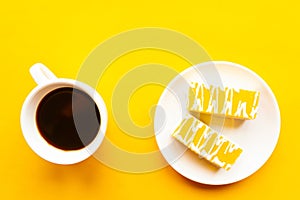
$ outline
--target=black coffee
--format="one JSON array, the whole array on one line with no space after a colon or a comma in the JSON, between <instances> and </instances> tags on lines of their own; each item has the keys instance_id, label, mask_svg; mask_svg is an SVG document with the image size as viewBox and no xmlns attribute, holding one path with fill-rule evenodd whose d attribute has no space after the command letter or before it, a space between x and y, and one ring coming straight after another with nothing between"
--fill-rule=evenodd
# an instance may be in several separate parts
<instances>
[{"instance_id":1,"label":"black coffee","mask_svg":"<svg viewBox=\"0 0 300 200\"><path fill-rule=\"evenodd\" d=\"M37 111L36 120L38 128L43 138L50 144L62 150L78 150L90 144L97 134L99 130L101 121L99 109L92 98L88 95L80 90L68 87L64 87L52 91L44 97L38 106Z\"/></svg>"}]
</instances>

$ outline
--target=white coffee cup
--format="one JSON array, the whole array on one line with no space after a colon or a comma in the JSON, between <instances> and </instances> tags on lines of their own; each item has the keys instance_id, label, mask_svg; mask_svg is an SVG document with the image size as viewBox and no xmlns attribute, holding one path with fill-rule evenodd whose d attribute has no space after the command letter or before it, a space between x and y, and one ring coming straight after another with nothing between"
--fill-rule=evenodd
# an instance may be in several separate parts
<instances>
[{"instance_id":1,"label":"white coffee cup","mask_svg":"<svg viewBox=\"0 0 300 200\"><path fill-rule=\"evenodd\" d=\"M86 159L96 151L100 145L105 135L108 117L107 116L107 110L104 101L97 91L85 83L70 79L58 78L46 67L40 63L36 63L30 69L31 75L38 85L30 93L27 97L23 105L20 118L21 126L25 140L34 152L44 159L53 163L60 164L72 164L77 163ZM100 113L101 123L98 133L91 143L84 147L78 150L63 150L53 146L45 140L39 131L36 121L36 115L38 106L41 101L49 92L62 87L69 87L78 89L89 95L94 101L98 108Z\"/></svg>"}]
</instances>

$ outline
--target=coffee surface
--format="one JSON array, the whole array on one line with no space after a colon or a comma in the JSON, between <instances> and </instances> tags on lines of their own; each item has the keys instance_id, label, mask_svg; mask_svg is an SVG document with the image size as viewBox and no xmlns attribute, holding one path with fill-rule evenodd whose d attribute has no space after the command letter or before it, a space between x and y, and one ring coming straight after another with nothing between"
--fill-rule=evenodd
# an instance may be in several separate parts
<instances>
[{"instance_id":1,"label":"coffee surface","mask_svg":"<svg viewBox=\"0 0 300 200\"><path fill-rule=\"evenodd\" d=\"M56 89L46 95L38 105L36 117L36 122L41 135L48 143L62 150L78 150L90 144L96 136L99 130L101 121L99 109L92 98L84 92L70 87L66 87L62 88Z\"/></svg>"}]
</instances>

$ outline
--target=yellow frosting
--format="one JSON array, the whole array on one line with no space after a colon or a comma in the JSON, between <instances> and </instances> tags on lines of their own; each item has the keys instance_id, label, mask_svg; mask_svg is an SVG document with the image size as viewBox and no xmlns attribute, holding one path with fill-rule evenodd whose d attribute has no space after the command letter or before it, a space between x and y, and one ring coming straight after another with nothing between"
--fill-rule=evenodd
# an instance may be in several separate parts
<instances>
[{"instance_id":1,"label":"yellow frosting","mask_svg":"<svg viewBox=\"0 0 300 200\"><path fill-rule=\"evenodd\" d=\"M236 118L241 119L255 119L257 114L259 98L260 94L258 91L252 91L240 89L238 90L231 88L226 87L224 90L218 87L210 86L208 89L204 84L200 84L196 82L192 82L189 91L188 110L197 112L201 113L221 115L228 117Z\"/></svg>"},{"instance_id":2,"label":"yellow frosting","mask_svg":"<svg viewBox=\"0 0 300 200\"><path fill-rule=\"evenodd\" d=\"M229 170L236 160L240 155L242 153L242 149L235 144L200 121L191 115L187 115L176 129L172 135L191 150L200 156L204 158L213 164L224 169Z\"/></svg>"}]
</instances>

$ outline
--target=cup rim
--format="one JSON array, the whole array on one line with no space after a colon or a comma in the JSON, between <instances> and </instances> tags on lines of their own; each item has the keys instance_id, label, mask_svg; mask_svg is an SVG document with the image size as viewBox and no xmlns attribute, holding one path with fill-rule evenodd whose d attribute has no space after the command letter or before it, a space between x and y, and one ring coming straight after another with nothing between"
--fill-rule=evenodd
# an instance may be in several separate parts
<instances>
[{"instance_id":1,"label":"cup rim","mask_svg":"<svg viewBox=\"0 0 300 200\"><path fill-rule=\"evenodd\" d=\"M65 165L78 163L88 158L98 149L102 142L106 133L108 117L107 114L107 109L104 101L100 94L96 90L90 86L82 82L76 80L63 78L57 78L46 83L37 85L28 95L25 100L22 107L20 119L20 122L23 135L27 143L35 153L44 159L50 162L57 164L61 164ZM53 146L50 144L41 136L35 123L36 123L35 115L30 117L33 119L28 119L28 113L30 108L36 108L44 96L50 92L58 88L67 87L73 87L82 91L89 95L93 99L96 104L98 108L100 113L101 121L100 127L96 136L91 143L83 148L76 150L63 150ZM35 97L40 93L42 93L43 97L41 97L35 105L31 104ZM31 124L28 124L28 120L30 120ZM33 111L34 113L37 111Z\"/></svg>"}]
</instances>

